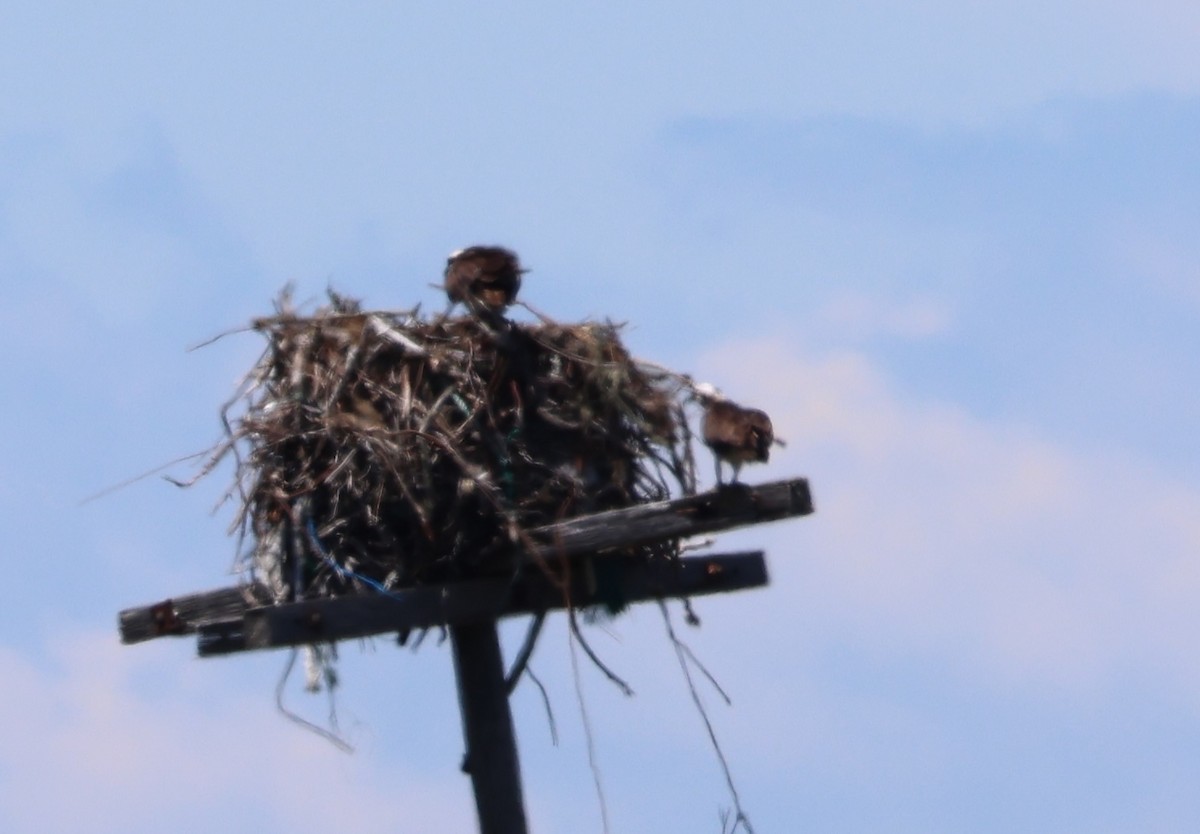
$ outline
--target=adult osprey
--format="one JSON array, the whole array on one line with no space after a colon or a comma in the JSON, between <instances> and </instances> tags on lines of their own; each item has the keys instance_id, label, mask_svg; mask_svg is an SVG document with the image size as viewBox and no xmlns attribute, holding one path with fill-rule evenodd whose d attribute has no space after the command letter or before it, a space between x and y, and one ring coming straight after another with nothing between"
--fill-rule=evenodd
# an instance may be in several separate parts
<instances>
[{"instance_id":1,"label":"adult osprey","mask_svg":"<svg viewBox=\"0 0 1200 834\"><path fill-rule=\"evenodd\" d=\"M705 382L695 387L697 397L705 409L701 429L703 441L714 453L718 486L722 484L721 462L730 463L733 473L732 483L737 483L741 467L747 462L767 462L771 445L776 442L772 424L768 415L760 410L741 406L724 397L717 389Z\"/></svg>"},{"instance_id":2,"label":"adult osprey","mask_svg":"<svg viewBox=\"0 0 1200 834\"><path fill-rule=\"evenodd\" d=\"M460 302L472 310L484 310L498 314L514 302L521 283L521 276L525 270L521 268L516 254L508 249L496 246L473 246L454 252L449 256L444 276L445 290L452 304Z\"/></svg>"}]
</instances>

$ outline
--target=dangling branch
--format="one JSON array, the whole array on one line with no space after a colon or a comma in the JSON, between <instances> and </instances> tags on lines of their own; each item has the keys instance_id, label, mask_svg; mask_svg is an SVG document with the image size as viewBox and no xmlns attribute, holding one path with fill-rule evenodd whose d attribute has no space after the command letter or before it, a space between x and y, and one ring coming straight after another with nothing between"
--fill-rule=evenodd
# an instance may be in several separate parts
<instances>
[{"instance_id":1,"label":"dangling branch","mask_svg":"<svg viewBox=\"0 0 1200 834\"><path fill-rule=\"evenodd\" d=\"M338 735L307 720L288 709L284 704L283 698L286 684L294 667L298 653L298 649L294 648L289 651L289 655L283 672L276 688L276 704L278 711L293 722L323 738L345 753L353 753L355 748Z\"/></svg>"},{"instance_id":2,"label":"dangling branch","mask_svg":"<svg viewBox=\"0 0 1200 834\"><path fill-rule=\"evenodd\" d=\"M594 739L584 697L577 655L575 648L576 644L575 640L569 640L572 674L585 737L588 760L601 813L603 834L609 834L609 824L606 801L603 789L601 775L597 761ZM603 669L602 665L592 658Z\"/></svg>"},{"instance_id":3,"label":"dangling branch","mask_svg":"<svg viewBox=\"0 0 1200 834\"><path fill-rule=\"evenodd\" d=\"M542 697L547 716L553 746L558 746L558 736L556 723L547 691L540 680L533 671L531 666L526 669L526 673L537 687Z\"/></svg>"},{"instance_id":4,"label":"dangling branch","mask_svg":"<svg viewBox=\"0 0 1200 834\"><path fill-rule=\"evenodd\" d=\"M718 759L734 805L735 817L732 832L740 825L749 834L753 834L753 829L747 816L744 811L727 761L717 738L714 728L697 691L688 666L689 657L695 658L676 635L665 602L660 601L659 605L669 637L671 641L686 682L693 702L704 724L712 746ZM699 666L709 680L716 686L716 682L703 667ZM717 690L728 703L729 699L718 685Z\"/></svg>"},{"instance_id":5,"label":"dangling branch","mask_svg":"<svg viewBox=\"0 0 1200 834\"><path fill-rule=\"evenodd\" d=\"M519 682L523 672L525 672L546 617L546 612L542 611L534 615L522 645L505 680L505 688L506 694L511 695Z\"/></svg>"}]
</instances>

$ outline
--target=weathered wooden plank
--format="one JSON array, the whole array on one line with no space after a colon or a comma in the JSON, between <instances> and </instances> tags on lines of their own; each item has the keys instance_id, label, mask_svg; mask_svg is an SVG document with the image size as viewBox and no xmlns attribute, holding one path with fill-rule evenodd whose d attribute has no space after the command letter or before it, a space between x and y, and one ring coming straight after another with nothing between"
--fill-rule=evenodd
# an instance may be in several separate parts
<instances>
[{"instance_id":1,"label":"weathered wooden plank","mask_svg":"<svg viewBox=\"0 0 1200 834\"><path fill-rule=\"evenodd\" d=\"M119 632L123 643L135 643L163 636L178 636L195 633L198 624L239 617L250 607L269 603L270 598L265 588L255 585L242 585L183 595L165 600L155 604L122 610L119 615Z\"/></svg>"},{"instance_id":2,"label":"weathered wooden plank","mask_svg":"<svg viewBox=\"0 0 1200 834\"><path fill-rule=\"evenodd\" d=\"M567 607L568 594L540 571L529 570L517 578L472 580L445 585L405 589L388 595L370 594L315 600L250 609L240 618L199 627L199 652L201 656L366 637L378 634L443 626L484 623L504 617ZM762 551L685 557L676 563L649 564L634 560L606 560L601 569L614 574L621 599L629 604L650 599L711 594L763 586L769 581ZM581 608L599 603L608 591L597 588L592 570L574 570L569 592L571 604Z\"/></svg>"},{"instance_id":3,"label":"weathered wooden plank","mask_svg":"<svg viewBox=\"0 0 1200 834\"><path fill-rule=\"evenodd\" d=\"M736 484L693 496L581 516L531 530L529 536L542 545L535 558L566 557L695 536L755 524L811 514L814 508L807 479L798 478L754 486Z\"/></svg>"},{"instance_id":4,"label":"weathered wooden plank","mask_svg":"<svg viewBox=\"0 0 1200 834\"><path fill-rule=\"evenodd\" d=\"M244 613L233 619L206 623L198 629L198 653L203 656L227 654L246 650L245 633L245 622Z\"/></svg>"}]
</instances>

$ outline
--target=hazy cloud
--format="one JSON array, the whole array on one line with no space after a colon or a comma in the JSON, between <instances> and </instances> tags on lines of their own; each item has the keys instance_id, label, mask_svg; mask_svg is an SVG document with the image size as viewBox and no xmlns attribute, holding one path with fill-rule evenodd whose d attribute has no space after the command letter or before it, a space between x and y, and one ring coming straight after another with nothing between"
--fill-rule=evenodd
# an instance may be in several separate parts
<instances>
[{"instance_id":1,"label":"hazy cloud","mask_svg":"<svg viewBox=\"0 0 1200 834\"><path fill-rule=\"evenodd\" d=\"M0 755L0 798L6 830L20 833L52 830L160 832L168 819L171 830L186 832L251 829L324 832L338 828L365 831L468 829L473 823L465 787L409 769L393 769L369 754L345 755L323 741L279 719L267 697L252 699L235 692L222 692L204 676L118 646L111 634L61 633L35 662L12 649L0 650L4 747Z\"/></svg>"},{"instance_id":2,"label":"hazy cloud","mask_svg":"<svg viewBox=\"0 0 1200 834\"><path fill-rule=\"evenodd\" d=\"M1200 569L1189 568L1200 545L1200 493L1128 455L1055 445L1029 427L981 420L953 404L906 398L865 354L804 354L786 340L729 343L704 362L731 395L767 407L790 446L778 455L777 470L811 474L820 513L812 520L820 575L807 578L822 587L813 602L864 639L890 652L916 651L951 658L968 673L1048 692L1104 693L1129 674L1144 674L1171 691L1187 691L1200 707L1200 667L1185 636L1200 626L1200 615L1189 601L1200 593Z\"/></svg>"}]
</instances>

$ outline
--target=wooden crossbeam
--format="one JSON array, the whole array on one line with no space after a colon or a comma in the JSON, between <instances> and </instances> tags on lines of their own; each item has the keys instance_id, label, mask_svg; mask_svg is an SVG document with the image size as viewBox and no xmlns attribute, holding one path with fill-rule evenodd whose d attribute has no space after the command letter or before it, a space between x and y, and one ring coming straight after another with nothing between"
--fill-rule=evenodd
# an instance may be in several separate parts
<instances>
[{"instance_id":1,"label":"wooden crossbeam","mask_svg":"<svg viewBox=\"0 0 1200 834\"><path fill-rule=\"evenodd\" d=\"M482 834L525 834L527 829L521 792L519 767L496 621L510 615L600 604L632 604L646 600L727 592L766 585L769 580L762 551L667 559L646 557L645 545L809 514L814 508L806 479L794 479L757 486L732 485L699 495L574 518L528 531L514 563L493 565L499 575L453 583L276 604L265 587L253 584L188 594L119 612L121 641L131 643L169 635L198 634L198 651L203 657L446 626L451 636L467 752L465 767L472 779Z\"/></svg>"},{"instance_id":2,"label":"wooden crossbeam","mask_svg":"<svg viewBox=\"0 0 1200 834\"><path fill-rule=\"evenodd\" d=\"M320 599L248 609L241 617L199 625L198 651L203 656L341 640L444 626L466 626L493 621L504 617L565 608L568 604L582 608L602 603L614 594L622 603L631 604L652 599L712 594L763 586L769 581L762 551L725 554L688 557L672 562L649 563L637 560L610 560L584 563L564 585L538 570L528 570L515 578L482 579L407 589L389 594L376 593ZM597 581L597 573L606 574L607 581Z\"/></svg>"},{"instance_id":3,"label":"wooden crossbeam","mask_svg":"<svg viewBox=\"0 0 1200 834\"><path fill-rule=\"evenodd\" d=\"M530 537L543 546L535 554L527 554L527 558L567 557L690 537L813 513L813 504L807 480L800 478L753 486L740 484L727 486L693 496L579 516L531 530Z\"/></svg>"},{"instance_id":4,"label":"wooden crossbeam","mask_svg":"<svg viewBox=\"0 0 1200 834\"><path fill-rule=\"evenodd\" d=\"M738 484L683 498L575 517L528 531L533 547L521 556L523 563L542 563L585 555L606 556L641 545L696 536L749 525L812 514L813 504L807 479L797 478L754 486ZM127 609L118 615L122 642L134 643L163 636L192 634L203 626L210 637L239 619L244 612L270 600L266 589L254 584L178 596L155 604Z\"/></svg>"},{"instance_id":5,"label":"wooden crossbeam","mask_svg":"<svg viewBox=\"0 0 1200 834\"><path fill-rule=\"evenodd\" d=\"M200 624L240 617L249 608L267 604L271 601L270 591L263 585L251 583L243 585L181 595L147 606L141 606L121 611L118 618L122 643L135 643L163 636L180 636L194 634Z\"/></svg>"}]
</instances>

